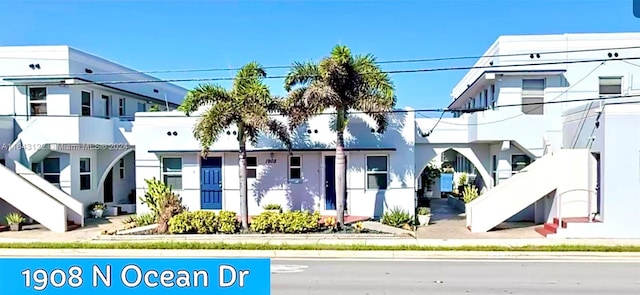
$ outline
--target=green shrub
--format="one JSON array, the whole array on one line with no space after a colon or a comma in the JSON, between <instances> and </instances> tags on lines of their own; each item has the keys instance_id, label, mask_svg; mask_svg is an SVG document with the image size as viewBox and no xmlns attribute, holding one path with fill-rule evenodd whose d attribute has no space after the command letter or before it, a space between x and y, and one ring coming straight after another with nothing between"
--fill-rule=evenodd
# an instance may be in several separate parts
<instances>
[{"instance_id":1,"label":"green shrub","mask_svg":"<svg viewBox=\"0 0 640 295\"><path fill-rule=\"evenodd\" d=\"M150 225L156 223L156 217L154 213L145 213L134 217L134 221L136 225L138 227Z\"/></svg>"},{"instance_id":2,"label":"green shrub","mask_svg":"<svg viewBox=\"0 0 640 295\"><path fill-rule=\"evenodd\" d=\"M464 189L463 196L463 200L466 205L476 199L479 195L478 190L475 185L469 185L471 186L466 186Z\"/></svg>"},{"instance_id":3,"label":"green shrub","mask_svg":"<svg viewBox=\"0 0 640 295\"><path fill-rule=\"evenodd\" d=\"M387 212L385 212L381 221L383 224L395 227L401 227L407 224L411 223L411 214L408 212L397 207L396 207L391 210Z\"/></svg>"},{"instance_id":4,"label":"green shrub","mask_svg":"<svg viewBox=\"0 0 640 295\"><path fill-rule=\"evenodd\" d=\"M193 232L193 228L191 222L192 213L188 211L185 211L172 217L169 221L169 232L173 234L185 234Z\"/></svg>"},{"instance_id":5,"label":"green shrub","mask_svg":"<svg viewBox=\"0 0 640 295\"><path fill-rule=\"evenodd\" d=\"M213 234L217 233L218 229L218 219L216 216L215 212L211 211L194 211L191 215L191 225L195 232L199 234Z\"/></svg>"},{"instance_id":6,"label":"green shrub","mask_svg":"<svg viewBox=\"0 0 640 295\"><path fill-rule=\"evenodd\" d=\"M250 230L257 233L273 233L278 231L280 224L280 217L281 213L273 212L266 211L257 216L253 217L250 226Z\"/></svg>"},{"instance_id":7,"label":"green shrub","mask_svg":"<svg viewBox=\"0 0 640 295\"><path fill-rule=\"evenodd\" d=\"M278 232L283 233L303 233L317 231L320 227L319 223L320 219L320 213L316 212L312 213L307 211L288 211L290 212L280 213L280 218L278 228Z\"/></svg>"},{"instance_id":8,"label":"green shrub","mask_svg":"<svg viewBox=\"0 0 640 295\"><path fill-rule=\"evenodd\" d=\"M218 232L228 234L234 233L238 232L239 228L239 222L236 213L231 211L220 211L218 218Z\"/></svg>"},{"instance_id":9,"label":"green shrub","mask_svg":"<svg viewBox=\"0 0 640 295\"><path fill-rule=\"evenodd\" d=\"M172 217L169 221L169 232L173 234L214 234L217 232L218 228L217 218L215 212L211 211L185 211Z\"/></svg>"},{"instance_id":10,"label":"green shrub","mask_svg":"<svg viewBox=\"0 0 640 295\"><path fill-rule=\"evenodd\" d=\"M140 201L147 206L156 217L157 218L162 210L161 206L162 200L166 195L171 193L171 186L167 185L159 179L158 181L155 177L151 179L145 179L147 186L147 190L144 195L144 197L140 197Z\"/></svg>"}]
</instances>

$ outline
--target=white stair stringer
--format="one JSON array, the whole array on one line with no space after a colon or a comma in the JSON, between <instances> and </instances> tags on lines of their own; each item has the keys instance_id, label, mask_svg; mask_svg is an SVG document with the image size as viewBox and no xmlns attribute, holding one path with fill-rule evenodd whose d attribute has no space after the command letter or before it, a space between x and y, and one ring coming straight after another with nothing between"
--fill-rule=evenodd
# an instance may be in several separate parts
<instances>
[{"instance_id":1,"label":"white stair stringer","mask_svg":"<svg viewBox=\"0 0 640 295\"><path fill-rule=\"evenodd\" d=\"M67 220L83 227L84 226L85 212L84 204L63 191L57 186L52 184L29 169L18 162L14 160L15 173L33 185L66 207L67 213Z\"/></svg>"},{"instance_id":2,"label":"white stair stringer","mask_svg":"<svg viewBox=\"0 0 640 295\"><path fill-rule=\"evenodd\" d=\"M480 196L475 200L466 205L466 210L467 226L471 232L486 232L503 222L555 190L557 187L557 176L555 172L557 171L558 159L562 154L548 154L538 159L522 170L517 174L502 182L499 185Z\"/></svg>"},{"instance_id":3,"label":"white stair stringer","mask_svg":"<svg viewBox=\"0 0 640 295\"><path fill-rule=\"evenodd\" d=\"M2 165L0 165L0 177L5 185L0 186L0 198L23 213L37 221L45 227L54 232L67 232L67 210L66 206L59 202L24 178Z\"/></svg>"}]
</instances>

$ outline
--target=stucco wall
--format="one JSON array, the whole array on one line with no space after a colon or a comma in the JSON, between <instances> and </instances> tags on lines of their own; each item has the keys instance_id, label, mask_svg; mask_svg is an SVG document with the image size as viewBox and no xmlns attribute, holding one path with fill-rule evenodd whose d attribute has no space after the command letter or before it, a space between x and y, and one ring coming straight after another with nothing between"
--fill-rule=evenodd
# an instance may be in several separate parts
<instances>
[{"instance_id":1,"label":"stucco wall","mask_svg":"<svg viewBox=\"0 0 640 295\"><path fill-rule=\"evenodd\" d=\"M412 113L400 112L390 117L389 129L383 134L371 133L372 121L361 115L352 115L346 138L348 153L348 209L350 215L380 216L384 210L398 206L413 213L414 201L414 117ZM294 155L302 155L303 167L303 180L298 182L288 182L287 177L287 152L273 151L276 163L266 164L266 159L271 157L269 150L284 148L280 142L268 136L261 137L256 146L249 146L250 156L258 156L258 178L249 181L250 196L249 209L251 214L258 214L264 204L277 203L289 209L323 210L324 203L324 170L324 155L332 154L335 133L329 130L331 115L321 115L314 118L294 134ZM183 189L180 193L190 209L200 209L199 144L191 133L197 119L177 113L146 113L137 115L133 128L133 135L136 139L136 185L138 196L144 195L144 179L160 176L160 157L174 155L183 157ZM225 131L210 149L210 156L223 156L223 209L239 211L239 190L237 156L237 141L231 128L228 136ZM388 189L383 191L365 190L365 156L387 154L389 166ZM139 211L147 210L140 203ZM168 137L167 132L178 133ZM363 148L369 151L355 151Z\"/></svg>"}]
</instances>

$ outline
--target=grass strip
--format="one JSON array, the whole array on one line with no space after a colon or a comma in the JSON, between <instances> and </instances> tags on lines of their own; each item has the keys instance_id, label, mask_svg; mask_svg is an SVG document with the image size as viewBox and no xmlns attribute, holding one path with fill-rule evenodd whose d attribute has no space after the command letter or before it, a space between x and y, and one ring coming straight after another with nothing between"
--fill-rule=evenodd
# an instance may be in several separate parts
<instances>
[{"instance_id":1,"label":"grass strip","mask_svg":"<svg viewBox=\"0 0 640 295\"><path fill-rule=\"evenodd\" d=\"M321 244L277 244L243 243L202 242L145 241L141 242L103 242L99 243L89 242L46 242L24 243L0 243L0 249L147 249L170 250L285 250L302 251L317 250L352 251L520 251L525 252L529 251L544 252L640 252L640 246L626 245L615 246L595 245L548 245L540 246L536 245L522 246L430 246L408 245L376 245L354 244L341 245Z\"/></svg>"}]
</instances>

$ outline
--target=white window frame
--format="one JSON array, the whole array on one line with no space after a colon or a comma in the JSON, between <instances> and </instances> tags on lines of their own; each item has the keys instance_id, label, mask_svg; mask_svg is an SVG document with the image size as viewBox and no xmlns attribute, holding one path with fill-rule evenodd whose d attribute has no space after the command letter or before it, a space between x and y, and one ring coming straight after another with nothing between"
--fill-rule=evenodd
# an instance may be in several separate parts
<instances>
[{"instance_id":1,"label":"white window frame","mask_svg":"<svg viewBox=\"0 0 640 295\"><path fill-rule=\"evenodd\" d=\"M52 184L58 187L60 187L60 181L61 171L60 158L58 157L48 157L37 163L36 162L37 168L38 166L39 171L33 171L42 178L46 180L44 176L58 176L58 181L57 183L49 182ZM45 172L44 169L44 161L47 159L56 159L58 162L58 172Z\"/></svg>"},{"instance_id":2,"label":"white window frame","mask_svg":"<svg viewBox=\"0 0 640 295\"><path fill-rule=\"evenodd\" d=\"M491 108L494 109L495 109L497 101L496 94L496 86L495 84L491 84L490 89L491 87L491 92L490 90L491 96Z\"/></svg>"},{"instance_id":3,"label":"white window frame","mask_svg":"<svg viewBox=\"0 0 640 295\"><path fill-rule=\"evenodd\" d=\"M390 179L389 178L390 158L390 154L367 154L365 157L365 183L366 190L387 190L388 188ZM385 157L386 159L386 171L370 171L368 165L368 161L370 157ZM369 181L369 175L385 175L386 183L386 187L384 188L370 188Z\"/></svg>"},{"instance_id":4,"label":"white window frame","mask_svg":"<svg viewBox=\"0 0 640 295\"><path fill-rule=\"evenodd\" d=\"M603 98L606 97L614 97L621 96L623 92L623 76L602 76L598 77L598 91L599 97ZM602 84L603 79L604 80L619 80L620 84L620 93L618 94L601 94L600 91L600 87ZM608 85L612 85L614 84L610 84Z\"/></svg>"},{"instance_id":5,"label":"white window frame","mask_svg":"<svg viewBox=\"0 0 640 295\"><path fill-rule=\"evenodd\" d=\"M288 172L288 177L289 181L294 181L292 182L301 181L303 178L303 172L302 168L303 164L303 157L300 155L290 155L288 158L288 164L287 162ZM300 171L300 178L292 178L292 169L299 169ZM295 166L296 165L291 165L291 159L294 158L299 158L299 165Z\"/></svg>"},{"instance_id":6,"label":"white window frame","mask_svg":"<svg viewBox=\"0 0 640 295\"><path fill-rule=\"evenodd\" d=\"M85 90L81 90L81 110L80 115L83 116L92 116L93 112L92 108L93 104L93 95L92 91ZM83 95L84 93L88 93L89 95L89 105L87 106L84 104L83 99ZM84 114L84 109L87 108L89 109L89 114L87 115Z\"/></svg>"},{"instance_id":7,"label":"white window frame","mask_svg":"<svg viewBox=\"0 0 640 295\"><path fill-rule=\"evenodd\" d=\"M125 177L125 161L123 157L122 159L120 159L118 163L119 177L120 179L124 179Z\"/></svg>"},{"instance_id":8,"label":"white window frame","mask_svg":"<svg viewBox=\"0 0 640 295\"><path fill-rule=\"evenodd\" d=\"M126 102L126 98L122 97L120 97L118 103L118 116L121 117L127 116L126 115L126 110L125 106Z\"/></svg>"},{"instance_id":9,"label":"white window frame","mask_svg":"<svg viewBox=\"0 0 640 295\"><path fill-rule=\"evenodd\" d=\"M47 105L48 89L47 87L28 87L27 93L29 102L29 115L34 116L46 116L48 113ZM45 92L44 99L42 100L32 100L31 91L31 89L44 89L44 94ZM44 105L46 110L44 114L33 114L31 110L31 105Z\"/></svg>"},{"instance_id":10,"label":"white window frame","mask_svg":"<svg viewBox=\"0 0 640 295\"><path fill-rule=\"evenodd\" d=\"M533 78L531 79L522 79L522 83L521 87L522 91L521 98L523 104L521 110L523 114L528 115L544 115L544 101L546 89L546 78ZM525 90L524 87L525 81L542 81L542 95L531 95L525 94ZM539 88L535 90L540 90Z\"/></svg>"},{"instance_id":11,"label":"white window frame","mask_svg":"<svg viewBox=\"0 0 640 295\"><path fill-rule=\"evenodd\" d=\"M91 173L92 169L92 162L90 157L81 157L79 160L79 165L78 169L79 173L79 189L82 190L91 190L92 186L92 177ZM82 188L82 182L81 180L82 176L89 176L89 187L87 188ZM81 164L83 160L87 160L88 162L88 171L82 171L81 168Z\"/></svg>"},{"instance_id":12,"label":"white window frame","mask_svg":"<svg viewBox=\"0 0 640 295\"><path fill-rule=\"evenodd\" d=\"M249 156L246 158L247 162L247 168L246 166L247 172L247 178L250 179L256 179L258 175L257 173L258 163L258 157L256 156ZM250 158L254 158L255 160L255 165L251 166L250 164L249 166L249 160ZM249 171L254 171L254 175L252 178L249 174Z\"/></svg>"},{"instance_id":13,"label":"white window frame","mask_svg":"<svg viewBox=\"0 0 640 295\"><path fill-rule=\"evenodd\" d=\"M184 161L183 157L179 156L163 156L160 160L160 165L161 179L166 185L167 183L165 180L165 176L180 176L181 182L181 187L179 188L172 187L172 190L176 191L180 191L183 190L183 179ZM180 159L180 171L169 171L165 172L164 169L165 168L164 161L166 159Z\"/></svg>"},{"instance_id":14,"label":"white window frame","mask_svg":"<svg viewBox=\"0 0 640 295\"><path fill-rule=\"evenodd\" d=\"M105 118L108 118L113 117L112 112L112 97L111 95L103 94L101 96L102 102L105 102L106 100L105 109Z\"/></svg>"},{"instance_id":15,"label":"white window frame","mask_svg":"<svg viewBox=\"0 0 640 295\"><path fill-rule=\"evenodd\" d=\"M143 102L139 102L138 101L137 106L136 112L147 112L147 104ZM142 107L142 110L139 109Z\"/></svg>"}]
</instances>

